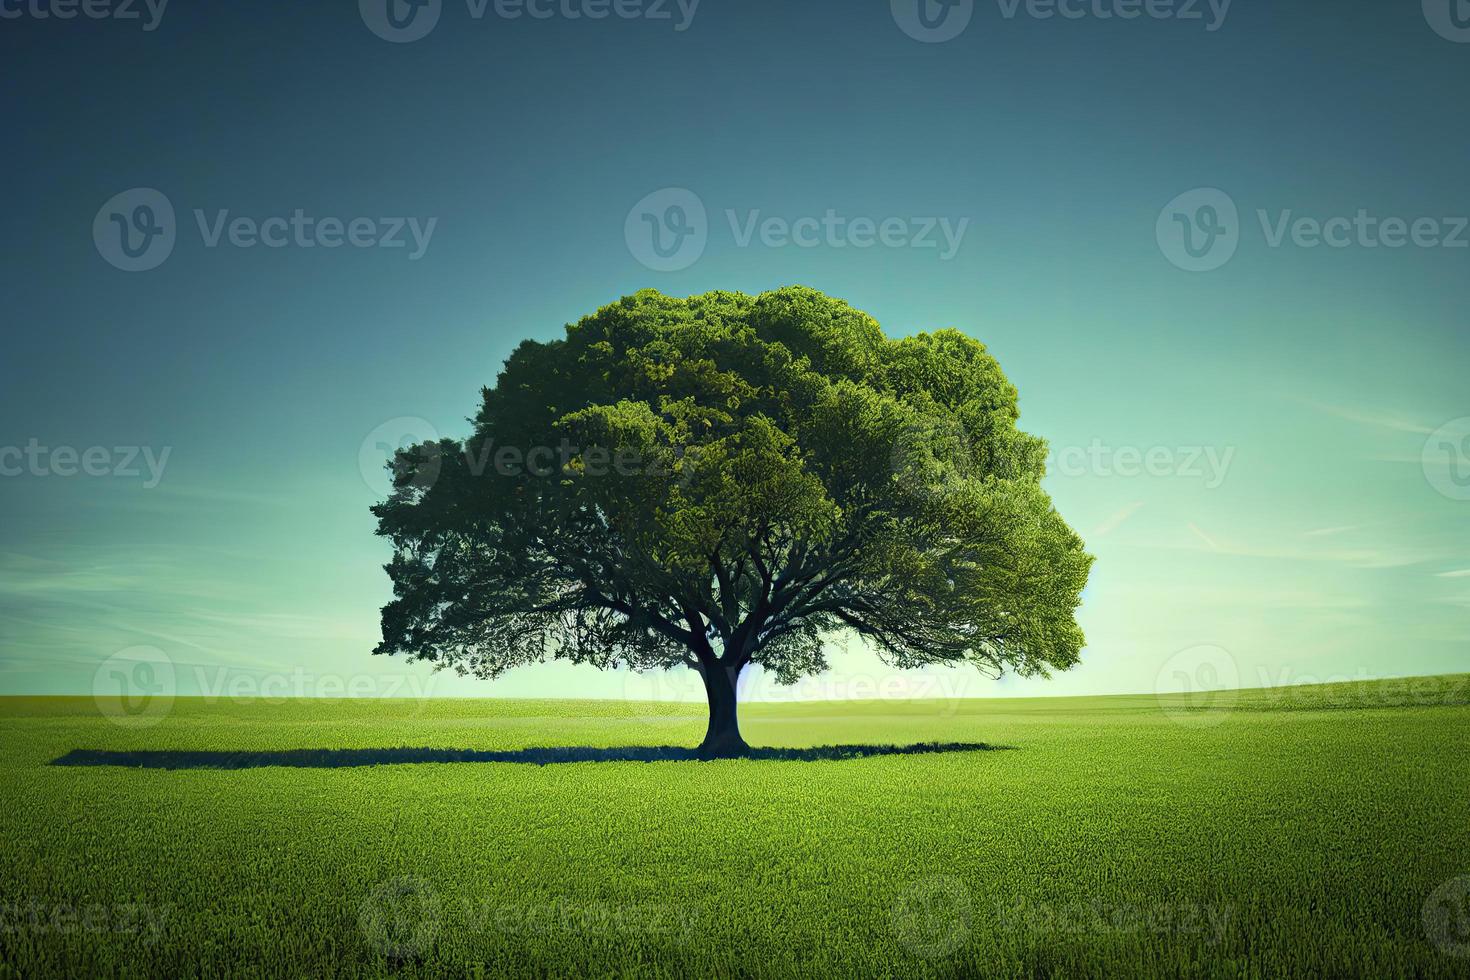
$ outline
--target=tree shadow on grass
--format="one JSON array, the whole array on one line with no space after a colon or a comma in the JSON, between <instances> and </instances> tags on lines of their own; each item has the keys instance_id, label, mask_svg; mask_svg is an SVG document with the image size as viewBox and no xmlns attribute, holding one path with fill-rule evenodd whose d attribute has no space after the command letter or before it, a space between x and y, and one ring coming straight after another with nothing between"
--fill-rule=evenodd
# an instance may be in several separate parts
<instances>
[{"instance_id":1,"label":"tree shadow on grass","mask_svg":"<svg viewBox=\"0 0 1470 980\"><path fill-rule=\"evenodd\" d=\"M625 762L702 761L696 749L672 746L633 746L608 748L584 747L539 747L510 750L479 750L405 747L370 749L300 749L269 751L159 750L121 750L75 749L49 763L58 766L112 766L160 769L246 769L268 767L311 768L337 768L412 763L504 762L540 765L587 762ZM930 743L902 745L839 745L804 748L752 748L745 759L769 761L833 761L877 756L989 751L1009 748L981 743Z\"/></svg>"}]
</instances>

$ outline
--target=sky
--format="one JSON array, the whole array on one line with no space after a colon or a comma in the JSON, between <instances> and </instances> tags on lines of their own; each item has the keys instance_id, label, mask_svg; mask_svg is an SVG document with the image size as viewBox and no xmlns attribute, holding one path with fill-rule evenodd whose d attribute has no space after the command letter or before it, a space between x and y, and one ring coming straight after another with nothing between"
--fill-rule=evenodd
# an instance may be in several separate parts
<instances>
[{"instance_id":1,"label":"sky","mask_svg":"<svg viewBox=\"0 0 1470 980\"><path fill-rule=\"evenodd\" d=\"M746 697L990 696L1138 692L1464 671L1470 642L1470 181L1470 118L1456 100L1470 79L1470 27L1446 1L1361 4L1096 0L786 2L635 0L445 0L275 5L96 2L85 15L56 0L0 0L6 205L0 218L4 353L0 361L0 693L89 693L119 659L163 664L180 694L700 697L696 678L607 674L559 663L522 668L489 683L370 655L389 588L369 506L382 495L381 447L435 434L460 435L509 351L642 287L679 295L809 284L872 314L892 337L951 325L985 342L1021 393L1022 427L1052 444L1047 489L1097 558L1078 618L1089 639L1079 666L1049 679L985 678L968 668L894 672L849 638L833 638L833 670L792 690L747 677Z\"/></svg>"}]
</instances>

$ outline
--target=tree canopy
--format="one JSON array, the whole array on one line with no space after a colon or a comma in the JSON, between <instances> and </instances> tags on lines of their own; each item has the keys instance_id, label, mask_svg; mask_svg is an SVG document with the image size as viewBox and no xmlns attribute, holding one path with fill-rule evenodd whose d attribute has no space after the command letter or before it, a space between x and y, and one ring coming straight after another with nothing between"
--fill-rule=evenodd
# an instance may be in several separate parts
<instances>
[{"instance_id":1,"label":"tree canopy","mask_svg":"<svg viewBox=\"0 0 1470 980\"><path fill-rule=\"evenodd\" d=\"M1017 393L983 344L952 328L889 340L871 317L813 289L792 286L756 296L720 291L681 300L646 289L567 326L563 339L522 342L484 395L469 438L412 446L393 459L394 490L373 512L395 551L387 568L396 596L383 610L380 653L401 654L483 677L549 658L639 670L684 665L699 671L711 696L709 755L737 754L744 748L735 721L734 686L741 669L754 663L787 683L826 668L823 638L850 629L894 667L967 662L991 673L1044 674L1076 663L1084 638L1073 617L1092 560L1040 485L1046 458L1045 441L1018 430Z\"/></svg>"}]
</instances>

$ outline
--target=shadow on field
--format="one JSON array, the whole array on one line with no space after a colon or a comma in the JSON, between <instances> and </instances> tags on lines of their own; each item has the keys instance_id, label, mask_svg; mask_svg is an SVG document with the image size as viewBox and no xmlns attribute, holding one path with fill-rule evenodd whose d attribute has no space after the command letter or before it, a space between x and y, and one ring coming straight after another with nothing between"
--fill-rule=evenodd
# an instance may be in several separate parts
<instances>
[{"instance_id":1,"label":"shadow on field","mask_svg":"<svg viewBox=\"0 0 1470 980\"><path fill-rule=\"evenodd\" d=\"M501 751L402 747L378 749L301 749L270 751L112 750L76 749L50 762L58 766L113 766L161 769L244 769L276 766L298 768L337 768L412 763L473 763L496 762L540 765L589 762L631 762L700 761L696 749L672 746L632 746L608 748L584 747L540 747ZM1007 748L980 743L935 743L900 745L840 745L803 748L752 748L746 758L753 760L788 761L830 761L878 756L990 751Z\"/></svg>"}]
</instances>

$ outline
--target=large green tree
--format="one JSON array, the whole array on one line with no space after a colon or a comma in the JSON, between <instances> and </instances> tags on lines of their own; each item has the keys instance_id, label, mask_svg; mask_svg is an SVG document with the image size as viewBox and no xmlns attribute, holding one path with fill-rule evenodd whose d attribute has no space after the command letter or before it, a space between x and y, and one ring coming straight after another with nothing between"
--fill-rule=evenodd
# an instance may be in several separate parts
<instances>
[{"instance_id":1,"label":"large green tree","mask_svg":"<svg viewBox=\"0 0 1470 980\"><path fill-rule=\"evenodd\" d=\"M566 327L564 340L522 342L484 396L471 436L401 450L392 462L395 489L374 511L395 552L387 567L397 597L383 609L380 653L401 654L486 678L547 657L636 670L688 667L701 675L710 701L705 757L737 756L747 749L738 728L736 690L741 670L756 664L786 683L825 669L824 636L852 630L894 666L968 662L988 672L1039 675L1075 664L1084 638L1073 617L1092 560L1041 487L1046 443L1017 429L1017 393L982 344L953 329L888 340L872 317L810 288L790 287L757 296L718 291L682 300L643 290Z\"/></svg>"}]
</instances>

